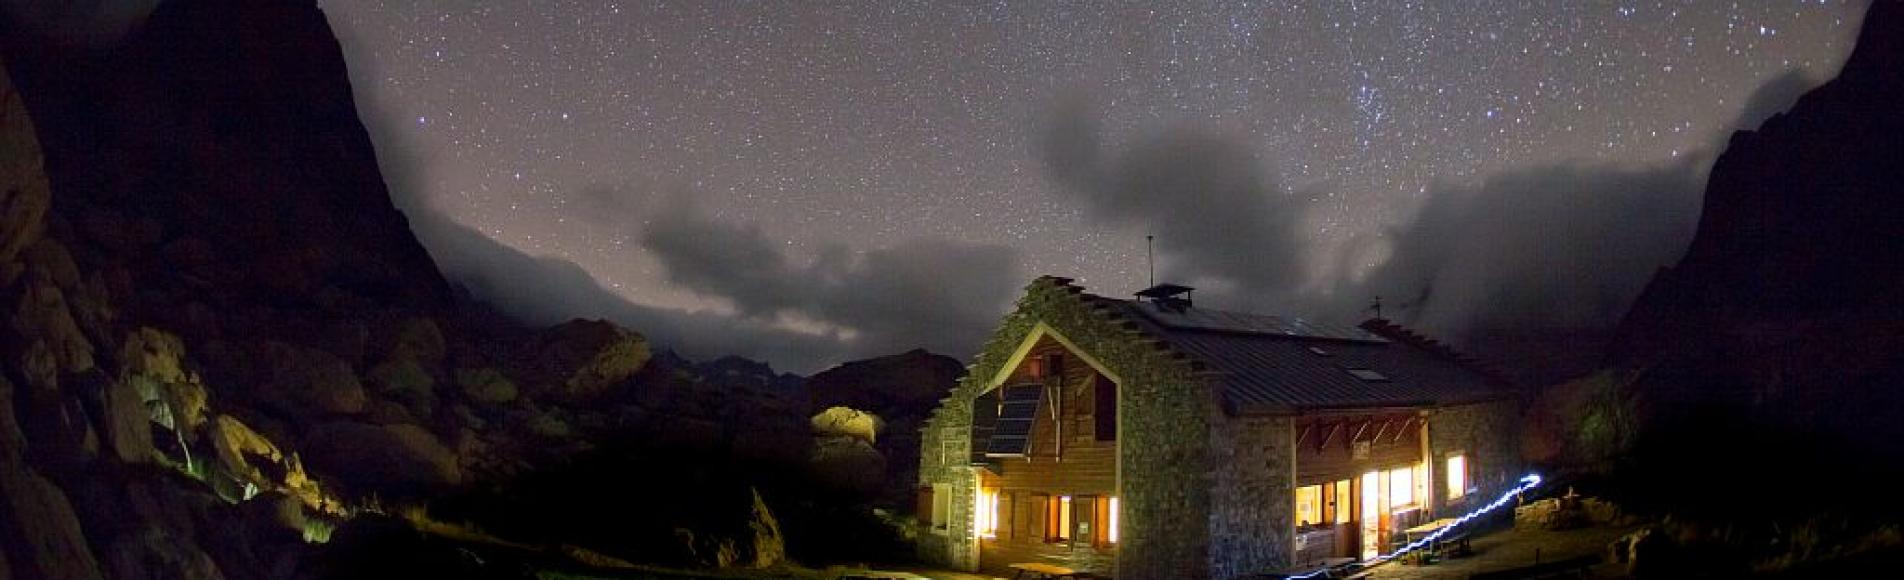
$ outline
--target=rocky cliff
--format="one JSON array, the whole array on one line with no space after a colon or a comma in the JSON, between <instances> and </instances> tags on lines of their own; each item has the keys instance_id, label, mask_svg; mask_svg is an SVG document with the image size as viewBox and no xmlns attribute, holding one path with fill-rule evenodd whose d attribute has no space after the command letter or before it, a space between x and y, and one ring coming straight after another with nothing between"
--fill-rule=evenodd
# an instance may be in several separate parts
<instances>
[{"instance_id":1,"label":"rocky cliff","mask_svg":"<svg viewBox=\"0 0 1904 580\"><path fill-rule=\"evenodd\" d=\"M1682 261L1660 272L1637 300L1617 331L1608 365L1596 374L1549 390L1533 410L1527 449L1538 461L1621 469L1636 498L1680 516L1734 517L1749 503L1753 518L1793 518L1835 513L1895 518L1904 512L1873 508L1861 499L1884 493L1885 483L1904 473L1904 392L1895 387L1904 377L1904 313L1904 228L1904 69L1904 3L1881 0L1871 5L1856 48L1837 77L1799 98L1788 112L1769 118L1757 130L1736 132L1711 172L1698 231ZM1826 473L1862 473L1825 494L1788 495ZM1740 477L1723 476L1744 466L1768 466ZM1693 494L1662 482L1682 482Z\"/></svg>"},{"instance_id":2,"label":"rocky cliff","mask_svg":"<svg viewBox=\"0 0 1904 580\"><path fill-rule=\"evenodd\" d=\"M0 303L8 315L0 329L0 552L0 578L273 578L396 573L399 560L443 562L415 568L433 573L498 568L499 555L453 550L425 554L388 538L444 538L586 567L638 561L709 566L775 566L787 553L773 509L796 504L783 525L804 532L840 519L818 506L848 505L852 499L809 500L802 482L762 476L763 471L805 475L813 438L795 378L737 358L699 365L664 354L658 360L642 334L604 322L581 320L533 329L457 299L388 196L368 135L356 115L341 53L321 11L310 1L174 0L162 3L110 41L62 42L12 8L0 12ZM619 480L602 480L602 467L638 480L660 463L686 476L667 487L678 509L663 516ZM456 514L485 529L441 522L439 513ZM379 555L365 560L338 553L359 548ZM503 517L544 508L536 521Z\"/></svg>"},{"instance_id":3,"label":"rocky cliff","mask_svg":"<svg viewBox=\"0 0 1904 580\"><path fill-rule=\"evenodd\" d=\"M1702 397L1723 397L1742 404L1782 406L1785 411L1826 417L1843 412L1866 415L1844 401L1895 404L1878 386L1904 376L1904 360L1894 355L1904 343L1904 260L1904 156L1904 36L1904 5L1880 0L1869 9L1857 46L1839 76L1801 97L1788 112L1770 118L1758 130L1737 132L1711 170L1699 227L1684 259L1655 277L1623 321L1613 357L1618 364L1648 368L1652 376Z\"/></svg>"}]
</instances>

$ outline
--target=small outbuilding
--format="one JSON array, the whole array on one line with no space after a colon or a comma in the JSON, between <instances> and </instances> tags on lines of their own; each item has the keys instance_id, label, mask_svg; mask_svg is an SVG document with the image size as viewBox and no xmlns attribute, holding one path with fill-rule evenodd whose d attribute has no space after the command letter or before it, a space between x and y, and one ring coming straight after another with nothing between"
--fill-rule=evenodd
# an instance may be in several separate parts
<instances>
[{"instance_id":1,"label":"small outbuilding","mask_svg":"<svg viewBox=\"0 0 1904 580\"><path fill-rule=\"evenodd\" d=\"M1300 319L1198 308L1184 286L1161 285L1124 300L1093 295L1064 278L1041 277L1036 279L923 429L918 513L931 531L919 541L922 558L951 568L1006 573L1011 564L1039 563L1123 578L1231 578L1342 558L1367 559L1393 546L1402 530L1457 511L1515 485L1517 403L1506 380L1444 346L1379 319L1343 328Z\"/></svg>"}]
</instances>

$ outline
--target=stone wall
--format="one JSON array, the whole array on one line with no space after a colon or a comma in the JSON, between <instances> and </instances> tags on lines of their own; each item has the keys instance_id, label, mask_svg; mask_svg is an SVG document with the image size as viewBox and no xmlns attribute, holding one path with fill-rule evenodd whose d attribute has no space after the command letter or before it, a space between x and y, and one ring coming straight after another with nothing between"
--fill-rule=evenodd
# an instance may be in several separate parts
<instances>
[{"instance_id":1,"label":"stone wall","mask_svg":"<svg viewBox=\"0 0 1904 580\"><path fill-rule=\"evenodd\" d=\"M1029 285L1016 310L1005 318L941 409L928 421L922 444L921 485L937 482L954 484L954 538L963 525L964 537L970 538L970 513L973 489L969 469L960 469L951 464L969 460L949 455L940 462L942 441L959 438L970 443L971 404L1041 322L1119 379L1120 540L1117 573L1128 578L1209 578L1210 500L1213 461L1210 454L1211 418L1217 407L1208 383L1188 359L1158 344L1109 308L1096 308L1080 289L1056 278L1040 278ZM921 542L921 554L930 561L971 570L977 561L971 543L931 537Z\"/></svg>"},{"instance_id":2,"label":"stone wall","mask_svg":"<svg viewBox=\"0 0 1904 580\"><path fill-rule=\"evenodd\" d=\"M950 495L947 528L943 534L929 528L923 530L917 543L918 554L923 560L967 571L976 570L978 565L977 545L972 538L973 514L976 474L970 466L972 419L972 398L953 396L937 409L922 427L919 487L929 488L936 484L945 485Z\"/></svg>"},{"instance_id":3,"label":"stone wall","mask_svg":"<svg viewBox=\"0 0 1904 580\"><path fill-rule=\"evenodd\" d=\"M1291 420L1286 417L1238 417L1213 423L1211 442L1216 465L1210 517L1211 542L1209 556L1210 577L1229 578L1284 568L1291 563L1293 544L1293 442Z\"/></svg>"},{"instance_id":4,"label":"stone wall","mask_svg":"<svg viewBox=\"0 0 1904 580\"><path fill-rule=\"evenodd\" d=\"M1454 509L1462 511L1475 500L1490 501L1499 493L1513 486L1523 473L1519 450L1518 405L1512 399L1439 408L1430 411L1428 426L1433 478L1432 494L1437 514L1447 514L1451 507L1447 500L1445 468L1448 455L1461 452L1467 457L1470 487L1480 490L1455 502Z\"/></svg>"}]
</instances>

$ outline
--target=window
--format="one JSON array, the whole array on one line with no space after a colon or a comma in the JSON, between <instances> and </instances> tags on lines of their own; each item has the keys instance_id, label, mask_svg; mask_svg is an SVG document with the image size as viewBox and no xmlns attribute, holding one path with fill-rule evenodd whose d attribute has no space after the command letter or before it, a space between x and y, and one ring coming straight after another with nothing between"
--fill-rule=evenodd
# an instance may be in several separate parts
<instances>
[{"instance_id":1,"label":"window","mask_svg":"<svg viewBox=\"0 0 1904 580\"><path fill-rule=\"evenodd\" d=\"M999 534L1008 539L1015 536L1016 513L1014 499L1011 493L999 493L998 498L998 514L997 527Z\"/></svg>"},{"instance_id":2,"label":"window","mask_svg":"<svg viewBox=\"0 0 1904 580\"><path fill-rule=\"evenodd\" d=\"M1317 524L1340 524L1349 522L1351 518L1350 509L1350 480L1345 480L1311 486L1319 490L1319 519L1307 521Z\"/></svg>"},{"instance_id":3,"label":"window","mask_svg":"<svg viewBox=\"0 0 1904 580\"><path fill-rule=\"evenodd\" d=\"M933 530L943 534L949 530L951 493L948 484L933 484L930 490L931 510L930 524Z\"/></svg>"},{"instance_id":4,"label":"window","mask_svg":"<svg viewBox=\"0 0 1904 580\"><path fill-rule=\"evenodd\" d=\"M1307 527L1323 521L1323 495L1322 487L1317 485L1298 487L1295 494L1295 514L1298 527Z\"/></svg>"},{"instance_id":5,"label":"window","mask_svg":"<svg viewBox=\"0 0 1904 580\"><path fill-rule=\"evenodd\" d=\"M1108 523L1105 527L1108 543L1114 544L1118 542L1119 532L1119 501L1118 497L1112 496L1107 503L1107 517L1105 518Z\"/></svg>"},{"instance_id":6,"label":"window","mask_svg":"<svg viewBox=\"0 0 1904 580\"><path fill-rule=\"evenodd\" d=\"M1107 377L1099 375L1095 377L1094 390L1094 418L1095 422L1094 431L1096 441L1114 441L1116 437L1117 413L1117 385Z\"/></svg>"},{"instance_id":7,"label":"window","mask_svg":"<svg viewBox=\"0 0 1904 580\"><path fill-rule=\"evenodd\" d=\"M1412 505L1414 501L1414 470L1411 466L1388 471L1389 497L1389 507L1396 508Z\"/></svg>"},{"instance_id":8,"label":"window","mask_svg":"<svg viewBox=\"0 0 1904 580\"><path fill-rule=\"evenodd\" d=\"M1045 511L1045 541L1051 543L1068 542L1072 536L1072 498L1068 496L1048 496Z\"/></svg>"},{"instance_id":9,"label":"window","mask_svg":"<svg viewBox=\"0 0 1904 580\"><path fill-rule=\"evenodd\" d=\"M1467 466L1464 454L1454 454L1447 457L1446 464L1447 497L1451 500L1461 498L1466 494L1468 487Z\"/></svg>"},{"instance_id":10,"label":"window","mask_svg":"<svg viewBox=\"0 0 1904 580\"><path fill-rule=\"evenodd\" d=\"M974 535L978 538L996 538L998 527L999 497L996 489L987 488L981 490L976 496L974 516Z\"/></svg>"}]
</instances>

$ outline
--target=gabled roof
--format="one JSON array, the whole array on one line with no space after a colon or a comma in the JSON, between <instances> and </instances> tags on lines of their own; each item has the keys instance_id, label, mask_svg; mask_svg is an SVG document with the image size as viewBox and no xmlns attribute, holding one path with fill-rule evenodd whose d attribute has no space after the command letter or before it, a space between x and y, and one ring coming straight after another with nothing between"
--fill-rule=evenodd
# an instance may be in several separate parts
<instances>
[{"instance_id":1,"label":"gabled roof","mask_svg":"<svg viewBox=\"0 0 1904 580\"><path fill-rule=\"evenodd\" d=\"M1300 319L1198 308L1178 312L1146 302L1108 298L1075 290L1073 294L1092 306L1109 312L1146 334L1188 357L1212 374L1230 408L1245 412L1296 412L1312 410L1450 405L1502 398L1512 394L1508 382L1448 348L1385 321L1354 327L1338 326ZM1049 278L1051 282L1070 287L1069 279Z\"/></svg>"}]
</instances>

